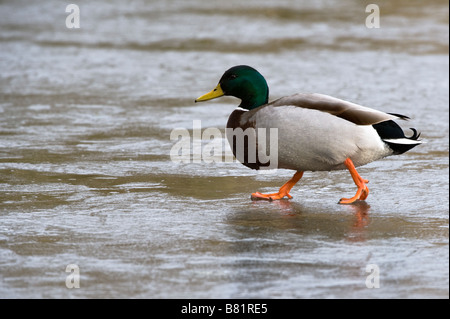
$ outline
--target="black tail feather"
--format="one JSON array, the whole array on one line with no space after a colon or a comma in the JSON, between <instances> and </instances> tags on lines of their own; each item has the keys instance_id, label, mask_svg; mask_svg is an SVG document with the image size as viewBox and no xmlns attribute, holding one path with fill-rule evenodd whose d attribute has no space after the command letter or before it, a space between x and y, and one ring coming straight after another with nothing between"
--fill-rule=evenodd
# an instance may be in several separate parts
<instances>
[{"instance_id":1,"label":"black tail feather","mask_svg":"<svg viewBox=\"0 0 450 319\"><path fill-rule=\"evenodd\" d=\"M375 124L373 126L382 140L393 150L393 154L397 155L405 152L422 143L418 138L420 137L420 133L414 128L409 128L413 131L413 135L410 137L406 137L403 131L399 125L390 119L389 121L387 121ZM400 139L405 139L415 141L418 143L402 143ZM398 138L398 143L394 142Z\"/></svg>"},{"instance_id":2,"label":"black tail feather","mask_svg":"<svg viewBox=\"0 0 450 319\"><path fill-rule=\"evenodd\" d=\"M387 121L382 122L372 125L376 130L381 139L391 139L402 138L406 138L403 131L399 125L393 121L389 120Z\"/></svg>"},{"instance_id":3,"label":"black tail feather","mask_svg":"<svg viewBox=\"0 0 450 319\"><path fill-rule=\"evenodd\" d=\"M419 132L414 128L411 128L409 129L413 131L413 136L409 137L406 138L413 140L418 140L419 136L420 138L421 133Z\"/></svg>"},{"instance_id":4,"label":"black tail feather","mask_svg":"<svg viewBox=\"0 0 450 319\"><path fill-rule=\"evenodd\" d=\"M388 114L398 117L403 120L408 120L411 118L409 117L401 114L395 113L388 113Z\"/></svg>"}]
</instances>

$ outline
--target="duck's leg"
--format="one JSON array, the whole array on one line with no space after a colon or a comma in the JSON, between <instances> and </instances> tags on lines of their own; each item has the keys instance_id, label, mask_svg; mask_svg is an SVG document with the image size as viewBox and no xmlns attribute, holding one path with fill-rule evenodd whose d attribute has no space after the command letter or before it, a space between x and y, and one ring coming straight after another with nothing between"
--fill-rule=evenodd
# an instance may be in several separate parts
<instances>
[{"instance_id":1,"label":"duck's leg","mask_svg":"<svg viewBox=\"0 0 450 319\"><path fill-rule=\"evenodd\" d=\"M277 200L281 199L286 196L290 199L293 197L289 194L289 192L296 183L301 179L303 175L303 171L299 171L295 173L293 177L280 188L278 193L267 194L263 194L259 192L253 193L251 196L251 200L255 200L261 199L273 201L271 200Z\"/></svg>"},{"instance_id":2,"label":"duck's leg","mask_svg":"<svg viewBox=\"0 0 450 319\"><path fill-rule=\"evenodd\" d=\"M358 188L357 192L354 197L350 198L343 198L338 202L341 204L349 204L354 202L359 199L360 200L365 200L369 194L369 190L367 186L366 185L369 181L361 177L356 170L356 169L353 163L350 158L347 158L344 162L345 165L348 169L355 183Z\"/></svg>"}]
</instances>

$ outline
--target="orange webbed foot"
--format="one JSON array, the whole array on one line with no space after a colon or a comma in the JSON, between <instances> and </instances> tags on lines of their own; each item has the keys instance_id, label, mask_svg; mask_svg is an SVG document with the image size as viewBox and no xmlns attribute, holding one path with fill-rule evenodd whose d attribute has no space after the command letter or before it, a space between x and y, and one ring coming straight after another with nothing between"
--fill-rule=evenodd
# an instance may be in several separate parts
<instances>
[{"instance_id":1,"label":"orange webbed foot","mask_svg":"<svg viewBox=\"0 0 450 319\"><path fill-rule=\"evenodd\" d=\"M357 200L364 200L368 197L369 193L369 188L365 184L370 182L369 181L365 179L362 178L357 172L352 161L348 157L344 163L347 167L348 168L355 183L358 188L358 189L355 195L351 198L344 198L340 199L339 204L349 204L353 203Z\"/></svg>"},{"instance_id":2,"label":"orange webbed foot","mask_svg":"<svg viewBox=\"0 0 450 319\"><path fill-rule=\"evenodd\" d=\"M285 197L288 197L288 199L292 199L292 197L289 193L289 192L296 183L300 180L303 175L303 171L300 171L295 173L293 177L280 188L278 193L267 194L263 194L259 192L253 193L252 192L251 199L254 200L269 200L267 201L279 200Z\"/></svg>"},{"instance_id":3,"label":"orange webbed foot","mask_svg":"<svg viewBox=\"0 0 450 319\"><path fill-rule=\"evenodd\" d=\"M263 194L259 192L255 192L257 193L252 193L251 198L253 200L270 200L268 201L278 200L283 198L286 196L290 199L292 199L292 196L288 193L284 194L284 193L277 192L279 193L265 194Z\"/></svg>"},{"instance_id":4,"label":"orange webbed foot","mask_svg":"<svg viewBox=\"0 0 450 319\"><path fill-rule=\"evenodd\" d=\"M361 188L358 188L358 190L355 196L351 198L341 198L339 202L339 204L349 204L353 203L357 200L364 200L368 197L369 193L369 191L368 187L364 184Z\"/></svg>"}]
</instances>

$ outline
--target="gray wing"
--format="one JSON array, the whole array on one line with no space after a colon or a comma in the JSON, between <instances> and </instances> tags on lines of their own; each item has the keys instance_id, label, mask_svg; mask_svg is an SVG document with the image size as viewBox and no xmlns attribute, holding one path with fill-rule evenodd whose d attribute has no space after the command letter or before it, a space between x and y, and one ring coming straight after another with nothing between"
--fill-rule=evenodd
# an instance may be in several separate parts
<instances>
[{"instance_id":1,"label":"gray wing","mask_svg":"<svg viewBox=\"0 0 450 319\"><path fill-rule=\"evenodd\" d=\"M386 113L353 103L326 95L314 93L310 94L307 93L303 94L297 94L281 98L268 104L275 107L280 106L292 105L294 106L326 112L351 122L358 125L371 125L390 120L399 119L408 119L408 117L403 115Z\"/></svg>"}]
</instances>

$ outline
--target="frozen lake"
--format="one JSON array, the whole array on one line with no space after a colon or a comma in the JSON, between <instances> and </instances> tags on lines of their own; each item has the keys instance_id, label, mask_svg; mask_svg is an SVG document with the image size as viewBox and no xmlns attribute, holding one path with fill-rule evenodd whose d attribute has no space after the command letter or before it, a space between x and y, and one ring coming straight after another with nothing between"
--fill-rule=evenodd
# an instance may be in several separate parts
<instances>
[{"instance_id":1,"label":"frozen lake","mask_svg":"<svg viewBox=\"0 0 450 319\"><path fill-rule=\"evenodd\" d=\"M449 298L449 109L448 2L380 1L380 28L367 28L365 6L358 1L268 1L84 1L76 2L80 9L80 29L66 29L66 4L52 0L36 1L1 1L0 7L0 298ZM202 129L214 127L223 131L228 117L238 102L230 98L194 105L194 99L212 89L227 68L240 64L252 65L266 77L270 88L270 100L298 92L315 92L331 95L377 109L411 116L402 126L419 128L426 143L400 156L390 157L357 169L362 176L370 180L368 200L352 205L337 205L339 198L355 194L356 189L348 171L307 173L291 192L293 199L274 202L251 202L250 193L276 191L293 173L282 169L273 174L261 174L235 162L174 163L168 155L175 142L169 139L173 129L182 127L193 133L193 121L201 121ZM79 268L80 289L66 288L67 265L75 265ZM381 287L372 289L366 286L368 265L377 265Z\"/></svg>"}]
</instances>

